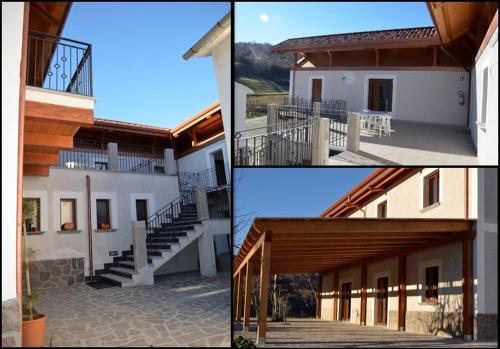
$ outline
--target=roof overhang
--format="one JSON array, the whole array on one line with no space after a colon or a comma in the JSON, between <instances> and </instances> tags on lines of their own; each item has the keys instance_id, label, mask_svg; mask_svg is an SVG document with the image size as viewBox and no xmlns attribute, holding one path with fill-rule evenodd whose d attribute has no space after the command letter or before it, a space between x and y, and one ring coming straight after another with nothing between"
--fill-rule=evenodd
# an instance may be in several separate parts
<instances>
[{"instance_id":1,"label":"roof overhang","mask_svg":"<svg viewBox=\"0 0 500 349\"><path fill-rule=\"evenodd\" d=\"M231 12L229 12L218 22L197 42L183 55L184 60L188 60L191 56L202 57L210 56L213 48L218 46L220 42L229 36L231 31Z\"/></svg>"},{"instance_id":2,"label":"roof overhang","mask_svg":"<svg viewBox=\"0 0 500 349\"><path fill-rule=\"evenodd\" d=\"M170 136L170 129L166 128L151 126L128 122L107 119L99 118L95 118L91 129L98 129L110 131L118 131L126 133L135 134L154 137L160 137L164 138Z\"/></svg>"},{"instance_id":3,"label":"roof overhang","mask_svg":"<svg viewBox=\"0 0 500 349\"><path fill-rule=\"evenodd\" d=\"M171 131L173 136L176 137L183 132L184 132L216 114L216 113L221 111L221 107L220 102L216 101L211 104L207 107L202 110L172 129Z\"/></svg>"},{"instance_id":4,"label":"roof overhang","mask_svg":"<svg viewBox=\"0 0 500 349\"><path fill-rule=\"evenodd\" d=\"M255 264L253 270L258 273L260 261L260 249L265 240L271 243L270 274L296 274L308 272L316 272L323 273L355 266L361 264L408 254L424 249L457 242L475 236L475 221L463 219L425 219L395 218L388 219L368 218L256 218L253 223L233 263L233 274L236 275L248 261Z\"/></svg>"}]
</instances>

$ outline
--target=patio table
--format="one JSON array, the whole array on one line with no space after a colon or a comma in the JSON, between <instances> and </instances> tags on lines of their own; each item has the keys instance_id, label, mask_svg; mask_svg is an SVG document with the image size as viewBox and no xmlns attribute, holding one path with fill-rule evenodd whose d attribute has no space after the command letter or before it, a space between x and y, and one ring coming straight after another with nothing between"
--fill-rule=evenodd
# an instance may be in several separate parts
<instances>
[{"instance_id":1,"label":"patio table","mask_svg":"<svg viewBox=\"0 0 500 349\"><path fill-rule=\"evenodd\" d=\"M373 127L373 130L376 132L378 128L380 138L382 135L382 131L390 137L391 130L390 123L392 116L391 112L385 111L374 111L366 109L362 109L359 113L361 117L362 121L362 128L369 130Z\"/></svg>"}]
</instances>

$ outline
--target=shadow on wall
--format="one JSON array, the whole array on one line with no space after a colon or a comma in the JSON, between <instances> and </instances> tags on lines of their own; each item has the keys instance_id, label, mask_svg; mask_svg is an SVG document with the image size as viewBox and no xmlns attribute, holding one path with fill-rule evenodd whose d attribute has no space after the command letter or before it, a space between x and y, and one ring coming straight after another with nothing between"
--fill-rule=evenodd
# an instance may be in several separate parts
<instances>
[{"instance_id":1,"label":"shadow on wall","mask_svg":"<svg viewBox=\"0 0 500 349\"><path fill-rule=\"evenodd\" d=\"M462 303L460 297L450 297L450 295L444 295L439 298L439 302L436 306L436 310L427 317L420 318L420 325L425 329L428 334L439 335L447 334L456 337L461 336L462 326Z\"/></svg>"}]
</instances>

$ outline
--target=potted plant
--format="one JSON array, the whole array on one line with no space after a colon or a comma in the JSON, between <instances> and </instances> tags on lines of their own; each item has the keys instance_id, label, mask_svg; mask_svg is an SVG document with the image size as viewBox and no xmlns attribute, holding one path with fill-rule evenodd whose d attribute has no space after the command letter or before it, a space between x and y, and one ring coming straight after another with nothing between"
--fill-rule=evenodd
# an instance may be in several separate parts
<instances>
[{"instance_id":1,"label":"potted plant","mask_svg":"<svg viewBox=\"0 0 500 349\"><path fill-rule=\"evenodd\" d=\"M67 222L63 224L62 229L63 230L73 230L75 229L75 225L73 223Z\"/></svg>"},{"instance_id":2,"label":"potted plant","mask_svg":"<svg viewBox=\"0 0 500 349\"><path fill-rule=\"evenodd\" d=\"M110 225L105 223L101 223L100 225L100 229L109 229L110 227Z\"/></svg>"},{"instance_id":3,"label":"potted plant","mask_svg":"<svg viewBox=\"0 0 500 349\"><path fill-rule=\"evenodd\" d=\"M23 270L25 274L25 280L26 288L23 303L22 341L22 345L28 347L42 347L45 343L45 324L47 317L46 315L37 313L34 306L39 297L38 293L31 290L29 270L30 264L35 257L36 251L30 248L27 248L26 239L26 228L25 221L27 217L33 217L35 213L36 208L33 202L25 201L23 205Z\"/></svg>"}]
</instances>

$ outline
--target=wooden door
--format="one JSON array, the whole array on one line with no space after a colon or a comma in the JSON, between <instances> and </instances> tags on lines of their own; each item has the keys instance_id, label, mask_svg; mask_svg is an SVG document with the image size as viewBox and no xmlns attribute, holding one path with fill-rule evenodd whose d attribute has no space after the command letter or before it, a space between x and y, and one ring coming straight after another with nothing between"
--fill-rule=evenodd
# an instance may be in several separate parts
<instances>
[{"instance_id":1,"label":"wooden door","mask_svg":"<svg viewBox=\"0 0 500 349\"><path fill-rule=\"evenodd\" d=\"M322 79L313 79L312 82L312 101L315 102L321 102L322 94Z\"/></svg>"},{"instance_id":2,"label":"wooden door","mask_svg":"<svg viewBox=\"0 0 500 349\"><path fill-rule=\"evenodd\" d=\"M368 105L368 109L375 111L392 111L392 95L393 83L392 79L369 79L369 88Z\"/></svg>"},{"instance_id":3,"label":"wooden door","mask_svg":"<svg viewBox=\"0 0 500 349\"><path fill-rule=\"evenodd\" d=\"M376 313L375 322L376 325L387 325L388 296L388 277L377 278L376 301L375 305L376 309Z\"/></svg>"},{"instance_id":4,"label":"wooden door","mask_svg":"<svg viewBox=\"0 0 500 349\"><path fill-rule=\"evenodd\" d=\"M344 283L342 284L341 293L341 306L340 310L341 312L340 317L342 321L346 321L350 320L351 301L351 297L352 283L348 282L350 283Z\"/></svg>"},{"instance_id":5,"label":"wooden door","mask_svg":"<svg viewBox=\"0 0 500 349\"><path fill-rule=\"evenodd\" d=\"M137 221L146 221L148 217L147 208L147 200L138 200L140 199L136 200L136 213Z\"/></svg>"}]
</instances>

